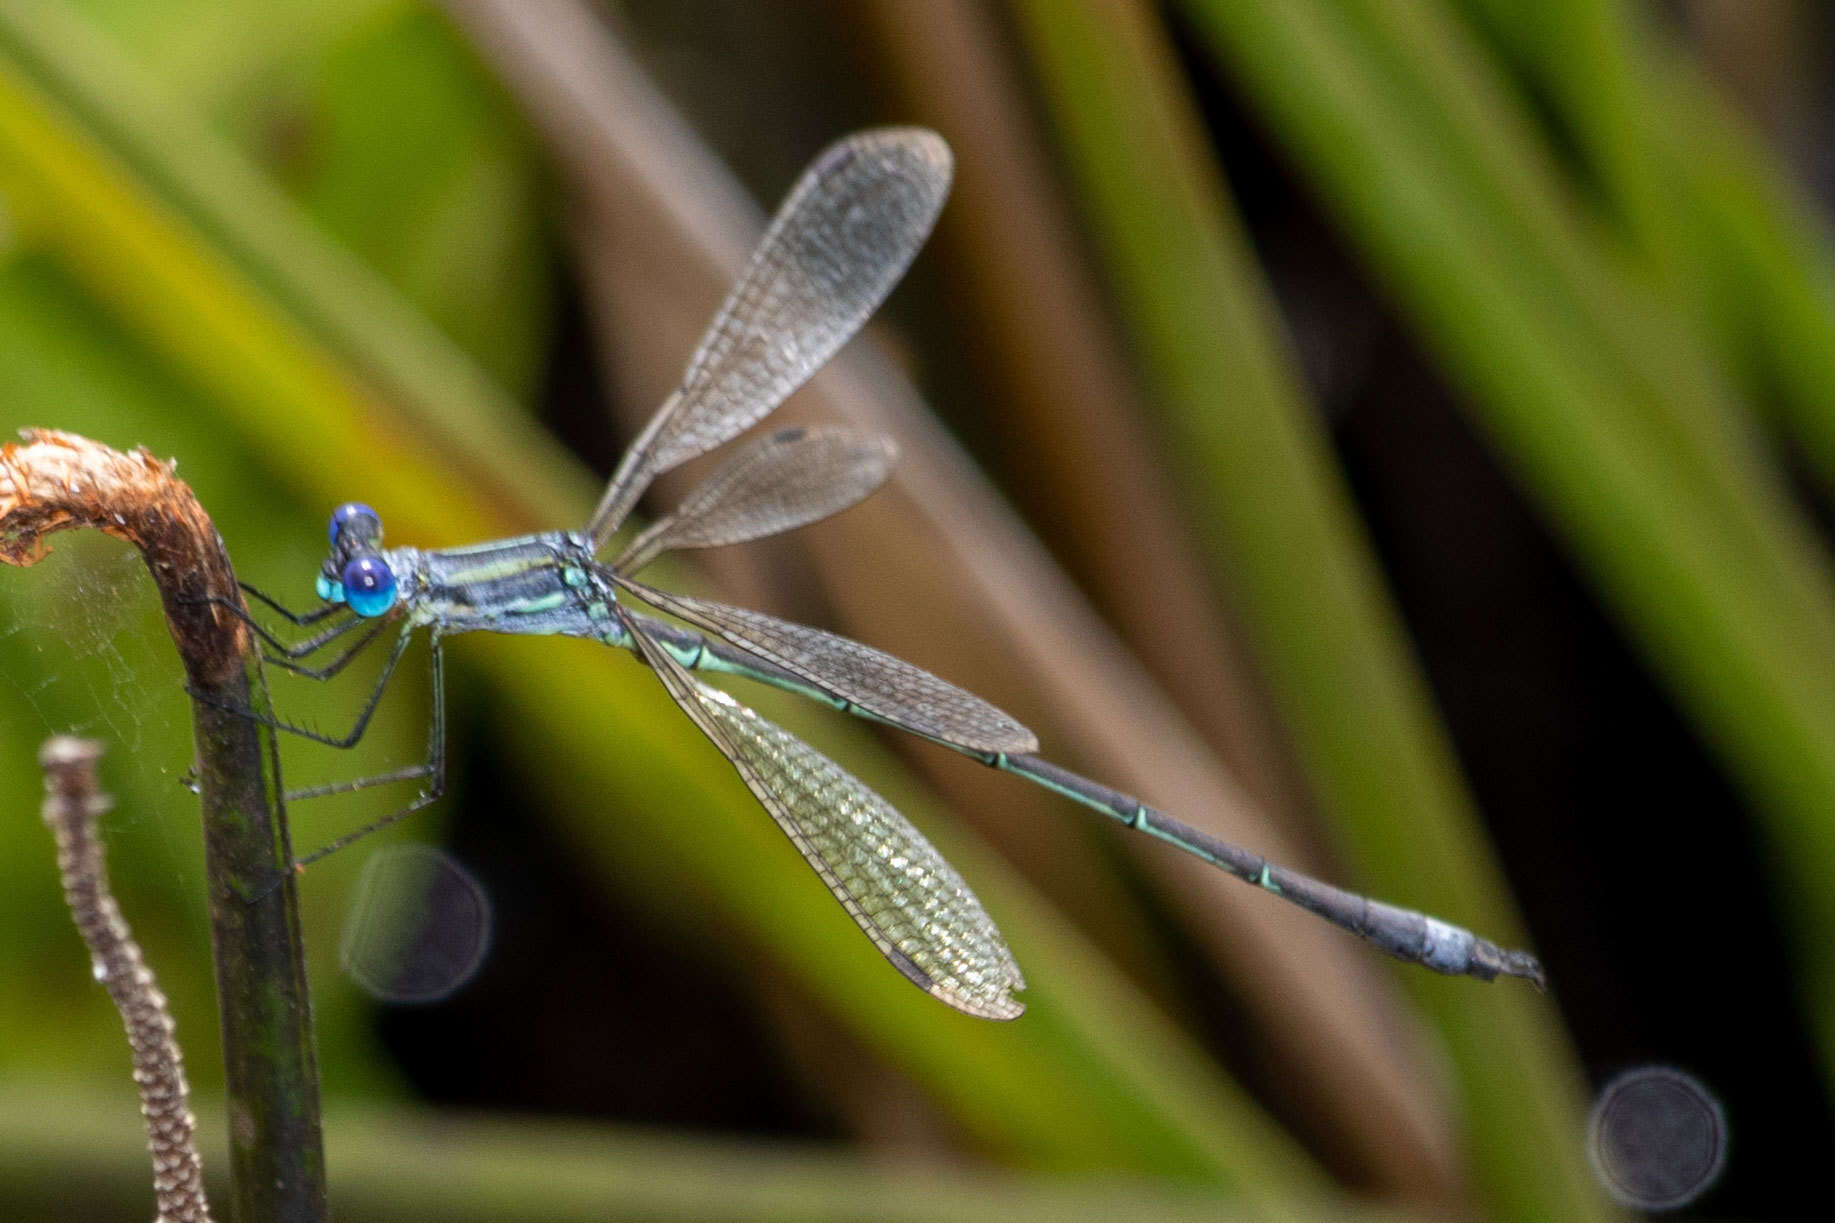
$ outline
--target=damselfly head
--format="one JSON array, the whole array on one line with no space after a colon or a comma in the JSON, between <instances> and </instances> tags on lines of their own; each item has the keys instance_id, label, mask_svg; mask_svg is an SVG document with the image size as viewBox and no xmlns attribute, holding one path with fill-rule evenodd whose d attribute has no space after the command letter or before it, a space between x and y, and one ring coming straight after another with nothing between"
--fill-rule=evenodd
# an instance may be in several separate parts
<instances>
[{"instance_id":1,"label":"damselfly head","mask_svg":"<svg viewBox=\"0 0 1835 1223\"><path fill-rule=\"evenodd\" d=\"M323 600L345 603L360 616L377 617L386 614L395 604L398 589L396 577L388 561L379 553L383 535L379 514L365 503L351 502L339 506L332 514L327 528L331 549L317 580L317 592Z\"/></svg>"},{"instance_id":2,"label":"damselfly head","mask_svg":"<svg viewBox=\"0 0 1835 1223\"><path fill-rule=\"evenodd\" d=\"M380 518L374 509L365 503L349 502L337 507L331 515L328 526L328 540L334 551L359 542L368 543L372 549L382 541L382 526Z\"/></svg>"},{"instance_id":3,"label":"damselfly head","mask_svg":"<svg viewBox=\"0 0 1835 1223\"><path fill-rule=\"evenodd\" d=\"M359 615L368 618L383 616L394 604L397 593L397 582L390 565L380 555L368 554L355 557L344 567L339 584L344 602Z\"/></svg>"}]
</instances>

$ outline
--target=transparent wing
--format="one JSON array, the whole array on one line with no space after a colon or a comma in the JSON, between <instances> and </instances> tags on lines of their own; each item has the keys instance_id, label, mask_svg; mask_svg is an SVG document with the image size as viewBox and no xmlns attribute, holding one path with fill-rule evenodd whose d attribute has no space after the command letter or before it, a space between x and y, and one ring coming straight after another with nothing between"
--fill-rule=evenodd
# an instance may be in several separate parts
<instances>
[{"instance_id":1,"label":"transparent wing","mask_svg":"<svg viewBox=\"0 0 1835 1223\"><path fill-rule=\"evenodd\" d=\"M585 531L597 546L604 546L648 484L658 475L729 440L771 412L853 335L896 283L924 241L947 194L952 165L948 147L937 134L918 128L890 128L859 133L830 146L803 175L777 214L689 364L682 383L625 454Z\"/></svg>"},{"instance_id":2,"label":"transparent wing","mask_svg":"<svg viewBox=\"0 0 1835 1223\"><path fill-rule=\"evenodd\" d=\"M728 545L780 533L822 519L854 504L880 487L889 476L897 451L889 438L862 436L842 429L781 429L758 439L696 488L672 514L657 521L634 540L612 567L621 572L632 573L666 550Z\"/></svg>"},{"instance_id":3,"label":"transparent wing","mask_svg":"<svg viewBox=\"0 0 1835 1223\"><path fill-rule=\"evenodd\" d=\"M643 658L656 672L675 701L735 767L742 779L843 907L885 957L910 980L951 1007L984 1018L1005 1020L1017 1017L1025 1007L1009 992L1025 984L1003 937L967 885L913 825L875 793L821 754L721 691L699 682L627 615L623 618Z\"/></svg>"},{"instance_id":4,"label":"transparent wing","mask_svg":"<svg viewBox=\"0 0 1835 1223\"><path fill-rule=\"evenodd\" d=\"M903 729L974 751L1019 754L1037 751L1037 737L1012 717L978 697L896 657L850 639L745 609L663 591L618 576L613 579L644 601L715 634L789 672L835 700L850 703L867 714Z\"/></svg>"}]
</instances>

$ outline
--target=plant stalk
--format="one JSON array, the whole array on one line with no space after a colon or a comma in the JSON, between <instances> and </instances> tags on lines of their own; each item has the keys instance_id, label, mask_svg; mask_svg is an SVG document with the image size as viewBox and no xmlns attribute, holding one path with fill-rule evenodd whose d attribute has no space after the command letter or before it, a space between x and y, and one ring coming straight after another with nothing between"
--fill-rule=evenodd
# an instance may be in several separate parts
<instances>
[{"instance_id":1,"label":"plant stalk","mask_svg":"<svg viewBox=\"0 0 1835 1223\"><path fill-rule=\"evenodd\" d=\"M192 694L212 933L226 1067L233 1217L246 1223L317 1223L327 1218L316 1055L274 734L241 713L265 689L246 625L211 600L242 601L222 541L188 486L144 449L129 455L71 434L28 429L25 443L0 448L0 562L29 566L48 552L44 537L59 530L92 526L136 546L155 579Z\"/></svg>"}]
</instances>

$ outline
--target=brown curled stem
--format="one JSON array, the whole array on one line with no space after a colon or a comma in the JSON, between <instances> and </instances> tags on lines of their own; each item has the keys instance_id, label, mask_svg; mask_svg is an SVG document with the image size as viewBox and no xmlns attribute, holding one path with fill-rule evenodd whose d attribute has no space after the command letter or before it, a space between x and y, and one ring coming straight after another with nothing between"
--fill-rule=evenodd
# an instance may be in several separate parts
<instances>
[{"instance_id":1,"label":"brown curled stem","mask_svg":"<svg viewBox=\"0 0 1835 1223\"><path fill-rule=\"evenodd\" d=\"M214 526L187 485L143 448L127 455L71 433L28 429L22 442L0 446L0 563L31 565L48 553L47 535L86 526L125 540L138 548L159 590L169 627L193 694L193 715L216 974L224 1042L234 1215L239 1219L306 1223L326 1218L318 1076L278 762L272 732L230 709L266 709L265 690L246 626L209 599L241 603L233 569Z\"/></svg>"},{"instance_id":2,"label":"brown curled stem","mask_svg":"<svg viewBox=\"0 0 1835 1223\"><path fill-rule=\"evenodd\" d=\"M210 595L239 599L231 564L212 524L187 485L174 475L174 465L160 462L143 448L127 455L73 434L47 430L22 430L25 444L9 443L0 448L0 562L22 566L34 564L49 552L48 535L87 526L128 542L140 551L159 589L170 631L192 683L221 684L240 668L248 643L248 628L217 605L203 602Z\"/></svg>"}]
</instances>

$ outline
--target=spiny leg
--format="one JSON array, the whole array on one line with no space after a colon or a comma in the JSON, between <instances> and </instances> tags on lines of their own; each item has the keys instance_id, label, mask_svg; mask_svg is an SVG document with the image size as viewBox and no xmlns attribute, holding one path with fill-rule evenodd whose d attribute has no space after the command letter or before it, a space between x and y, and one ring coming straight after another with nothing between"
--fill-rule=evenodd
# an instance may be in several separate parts
<instances>
[{"instance_id":1,"label":"spiny leg","mask_svg":"<svg viewBox=\"0 0 1835 1223\"><path fill-rule=\"evenodd\" d=\"M433 701L428 759L422 764L344 782L333 783L287 792L284 799L292 801L357 791L389 783L424 778L428 781L414 799L397 811L337 839L293 863L296 872L373 832L387 827L442 797L445 785L443 652L437 627L430 636ZM265 659L292 672L322 681L336 675L380 636L390 620L381 619L353 645L324 667L312 668L291 661L309 655L352 630L365 620L355 616L290 646L278 640L241 607L219 596L200 600L224 606L285 657L264 654ZM414 625L405 623L350 733L338 738L247 709L234 708L213 697L193 690L193 695L263 725L330 746L347 750L361 740L411 639ZM308 626L346 607L328 603L312 612L298 615L252 586L241 584L242 589L296 625Z\"/></svg>"},{"instance_id":2,"label":"spiny leg","mask_svg":"<svg viewBox=\"0 0 1835 1223\"><path fill-rule=\"evenodd\" d=\"M263 654L264 660L294 674L316 680L326 680L338 674L357 656L368 648L381 634L390 621L384 619L375 621L372 628L333 661L324 667L314 668L271 654ZM353 620L338 629L339 635L361 620Z\"/></svg>"},{"instance_id":3,"label":"spiny leg","mask_svg":"<svg viewBox=\"0 0 1835 1223\"><path fill-rule=\"evenodd\" d=\"M341 609L344 605L340 603L326 602L310 611L303 613L295 613L275 599L251 584L238 581L238 585L244 593L253 597L297 626L307 627Z\"/></svg>"},{"instance_id":4,"label":"spiny leg","mask_svg":"<svg viewBox=\"0 0 1835 1223\"><path fill-rule=\"evenodd\" d=\"M220 606L249 627L264 643L280 653L282 658L269 657L279 665L287 666L285 659L296 659L305 657L365 622L363 618L353 614L351 618L313 635L303 641L290 644L281 640L256 620L241 605L220 596L207 596L192 602ZM309 614L310 619L293 618L297 624L313 623L336 611L347 610L343 604L328 604L320 611L324 614ZM291 616L285 609L279 609L286 615Z\"/></svg>"},{"instance_id":5,"label":"spiny leg","mask_svg":"<svg viewBox=\"0 0 1835 1223\"><path fill-rule=\"evenodd\" d=\"M288 801L352 792L394 782L426 777L426 783L415 798L401 808L363 827L346 834L297 860L295 867L300 870L366 836L396 823L440 798L443 794L446 778L444 714L443 651L437 626L430 634L430 663L432 698L428 759L422 764L350 781L327 784L287 793Z\"/></svg>"},{"instance_id":6,"label":"spiny leg","mask_svg":"<svg viewBox=\"0 0 1835 1223\"><path fill-rule=\"evenodd\" d=\"M187 684L187 689L194 698L248 719L259 724L335 748L348 749L360 740L379 703L386 687L407 648L415 626L411 622L404 625L363 708L350 732L342 737L328 736L314 729L289 723L246 707L239 707Z\"/></svg>"},{"instance_id":7,"label":"spiny leg","mask_svg":"<svg viewBox=\"0 0 1835 1223\"><path fill-rule=\"evenodd\" d=\"M351 618L333 625L300 642L289 645L281 643L269 633L259 632L265 642L279 651L279 656L268 655L280 665L286 666L293 660L301 659L316 652L364 623L364 619L353 614Z\"/></svg>"}]
</instances>

